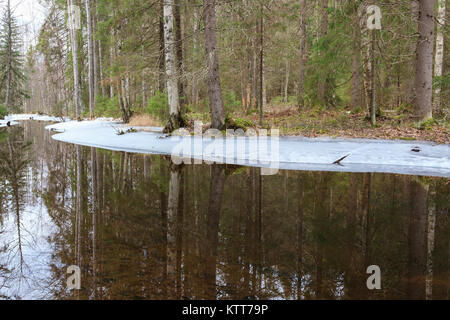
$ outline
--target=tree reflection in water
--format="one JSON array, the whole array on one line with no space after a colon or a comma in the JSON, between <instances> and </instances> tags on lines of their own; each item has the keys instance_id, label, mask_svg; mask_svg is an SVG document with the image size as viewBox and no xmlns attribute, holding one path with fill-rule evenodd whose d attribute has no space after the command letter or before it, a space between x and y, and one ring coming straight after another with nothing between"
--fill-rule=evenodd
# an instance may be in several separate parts
<instances>
[{"instance_id":1,"label":"tree reflection in water","mask_svg":"<svg viewBox=\"0 0 450 320\"><path fill-rule=\"evenodd\" d=\"M262 176L260 169L217 165L193 165L175 166L164 156L138 155L87 148L53 141L40 123L24 123L21 127L15 128L6 139L0 139L0 296L13 298L92 299L389 299L397 298L449 299L449 256L448 179L384 174L371 174L283 171L274 176ZM373 264L379 265L382 273L382 290L369 291L366 286L366 267ZM82 290L77 291L66 290L67 267L74 264L81 267ZM47 255L18 255L19 259L10 259L19 252L37 253L32 241L23 241L25 231L28 239L45 239ZM21 273L29 280L28 287L17 290L21 266L30 263L29 256L39 262L39 269L29 268ZM46 221L35 235L27 216L38 217L36 222ZM32 140L32 148L26 149L27 140ZM15 229L10 228L12 216L16 225Z\"/></svg>"}]
</instances>

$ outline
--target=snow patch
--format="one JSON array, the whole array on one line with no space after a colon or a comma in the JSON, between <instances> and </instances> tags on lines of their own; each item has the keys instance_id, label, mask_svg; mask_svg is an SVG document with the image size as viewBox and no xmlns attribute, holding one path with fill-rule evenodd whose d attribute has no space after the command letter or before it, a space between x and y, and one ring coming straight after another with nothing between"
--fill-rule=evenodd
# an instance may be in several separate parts
<instances>
[{"instance_id":1,"label":"snow patch","mask_svg":"<svg viewBox=\"0 0 450 320\"><path fill-rule=\"evenodd\" d=\"M8 120L0 120L0 128L9 126L6 124L9 122L10 122L10 126L17 125L20 123L14 121Z\"/></svg>"},{"instance_id":2,"label":"snow patch","mask_svg":"<svg viewBox=\"0 0 450 320\"><path fill-rule=\"evenodd\" d=\"M5 120L24 121L29 120L44 121L55 122L70 121L70 118L66 118L56 117L46 115L30 114L13 114L6 117L5 116Z\"/></svg>"},{"instance_id":3,"label":"snow patch","mask_svg":"<svg viewBox=\"0 0 450 320\"><path fill-rule=\"evenodd\" d=\"M269 137L257 138L253 137L219 138L194 137L190 136L182 137L175 136L167 137L159 132L139 132L117 135L117 127L125 130L131 127L106 119L98 119L94 121L68 122L47 126L48 130L62 132L53 136L55 140L87 146L133 153L172 155L212 162L250 166L273 168L280 169L322 171L361 172L377 172L422 175L431 176L450 177L450 146L423 142L413 142L357 139L339 139L323 138L311 139L299 137L287 137L275 138ZM345 156L348 156L337 164L333 163ZM413 151L416 147L420 147L420 152Z\"/></svg>"}]
</instances>

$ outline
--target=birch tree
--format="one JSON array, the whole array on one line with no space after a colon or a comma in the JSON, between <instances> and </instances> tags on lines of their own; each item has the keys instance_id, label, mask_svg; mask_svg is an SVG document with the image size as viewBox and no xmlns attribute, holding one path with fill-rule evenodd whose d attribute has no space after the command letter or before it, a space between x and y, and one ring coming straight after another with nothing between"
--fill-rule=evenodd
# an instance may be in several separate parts
<instances>
[{"instance_id":1,"label":"birch tree","mask_svg":"<svg viewBox=\"0 0 450 320\"><path fill-rule=\"evenodd\" d=\"M173 10L175 5L174 0L168 0L164 2L163 10L164 14L164 33L165 55L165 66L169 107L169 119L164 131L166 132L171 132L181 127L180 101L179 100L178 81L177 68L175 56L175 51L174 18L174 14Z\"/></svg>"},{"instance_id":2,"label":"birch tree","mask_svg":"<svg viewBox=\"0 0 450 320\"><path fill-rule=\"evenodd\" d=\"M436 51L435 58L434 77L438 78L442 77L443 69L444 45L444 30L445 24L446 4L446 0L439 0L438 5L437 29L436 42ZM441 92L441 86L437 85L434 91L435 96L434 97L433 110L440 110L441 100L440 96Z\"/></svg>"},{"instance_id":3,"label":"birch tree","mask_svg":"<svg viewBox=\"0 0 450 320\"><path fill-rule=\"evenodd\" d=\"M71 43L72 55L72 61L74 84L74 94L75 112L75 116L78 121L80 121L80 88L79 77L78 60L78 56L77 27L78 21L76 21L79 17L72 11L74 7L72 0L67 0L68 10L69 27Z\"/></svg>"}]
</instances>

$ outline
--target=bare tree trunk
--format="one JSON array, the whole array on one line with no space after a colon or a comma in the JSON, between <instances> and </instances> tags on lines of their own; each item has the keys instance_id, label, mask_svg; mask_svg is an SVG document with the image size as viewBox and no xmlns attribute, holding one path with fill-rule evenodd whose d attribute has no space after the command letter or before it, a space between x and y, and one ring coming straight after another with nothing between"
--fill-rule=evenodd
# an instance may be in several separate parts
<instances>
[{"instance_id":1,"label":"bare tree trunk","mask_svg":"<svg viewBox=\"0 0 450 320\"><path fill-rule=\"evenodd\" d=\"M286 57L285 62L285 77L284 94L284 99L283 99L286 104L288 101L288 94L290 71L289 61Z\"/></svg>"},{"instance_id":2,"label":"bare tree trunk","mask_svg":"<svg viewBox=\"0 0 450 320\"><path fill-rule=\"evenodd\" d=\"M354 17L354 23L353 21L354 29L353 35L354 37L353 45L352 68L352 74L351 103L351 107L354 108L361 107L362 103L361 88L362 88L361 81L361 37L360 22L358 12L355 8Z\"/></svg>"},{"instance_id":3,"label":"bare tree trunk","mask_svg":"<svg viewBox=\"0 0 450 320\"><path fill-rule=\"evenodd\" d=\"M217 299L216 279L217 259L218 236L220 216L222 204L223 192L226 178L224 166L219 165L213 165L211 168L211 175L210 192L206 224L206 252L205 275L206 286L205 299Z\"/></svg>"},{"instance_id":4,"label":"bare tree trunk","mask_svg":"<svg viewBox=\"0 0 450 320\"><path fill-rule=\"evenodd\" d=\"M303 264L303 222L304 218L303 217L303 213L304 209L303 208L304 204L303 202L304 190L302 178L299 174L299 200L298 204L297 223L297 300L301 300L302 288Z\"/></svg>"},{"instance_id":5,"label":"bare tree trunk","mask_svg":"<svg viewBox=\"0 0 450 320\"><path fill-rule=\"evenodd\" d=\"M262 126L263 122L263 118L264 98L264 17L263 15L264 11L264 7L262 2L260 5L260 61L259 69L260 73L260 85L259 92L260 94L259 98L260 116L260 125Z\"/></svg>"},{"instance_id":6,"label":"bare tree trunk","mask_svg":"<svg viewBox=\"0 0 450 320\"><path fill-rule=\"evenodd\" d=\"M165 39L164 32L164 1L160 0L160 11L159 32L159 47L160 51L159 56L159 90L160 92L164 92L166 88L165 79L165 42L164 37Z\"/></svg>"},{"instance_id":7,"label":"bare tree trunk","mask_svg":"<svg viewBox=\"0 0 450 320\"><path fill-rule=\"evenodd\" d=\"M223 105L222 94L220 80L218 54L217 49L216 26L216 17L215 10L216 0L204 0L204 16L206 45L206 55L208 70L208 81L210 106L212 122L212 128L218 129L220 130L224 128L225 124L225 119L226 117Z\"/></svg>"},{"instance_id":8,"label":"bare tree trunk","mask_svg":"<svg viewBox=\"0 0 450 320\"><path fill-rule=\"evenodd\" d=\"M77 145L76 147L76 159L77 163L76 168L77 166L76 177L76 208L75 231L75 256L76 265L81 268L82 264L81 243L82 236L81 232L83 211L82 183L83 169L83 164L82 151L81 146Z\"/></svg>"},{"instance_id":9,"label":"bare tree trunk","mask_svg":"<svg viewBox=\"0 0 450 320\"><path fill-rule=\"evenodd\" d=\"M435 237L436 215L436 205L435 200L436 194L435 189L430 188L429 195L429 204L427 220L427 248L426 271L426 299L429 300L433 299L433 256L435 245Z\"/></svg>"},{"instance_id":10,"label":"bare tree trunk","mask_svg":"<svg viewBox=\"0 0 450 320\"><path fill-rule=\"evenodd\" d=\"M141 80L141 87L142 93L141 91L142 97L142 109L145 110L147 106L147 91L146 74L146 70L144 67L141 74L142 79ZM145 57L145 53L143 44L141 48L142 50L142 58L144 59Z\"/></svg>"},{"instance_id":11,"label":"bare tree trunk","mask_svg":"<svg viewBox=\"0 0 450 320\"><path fill-rule=\"evenodd\" d=\"M89 104L90 118L92 119L94 118L95 102L95 92L94 85L95 87L94 78L94 60L93 39L92 28L91 9L90 0L85 0L86 8L87 29L88 45L88 53L89 75Z\"/></svg>"},{"instance_id":12,"label":"bare tree trunk","mask_svg":"<svg viewBox=\"0 0 450 320\"><path fill-rule=\"evenodd\" d=\"M176 264L176 224L180 200L181 184L181 168L179 167L173 166L170 173L169 193L167 211L167 250L168 248L167 257L167 277L169 281L167 285L169 290L168 291L172 297L175 288Z\"/></svg>"},{"instance_id":13,"label":"bare tree trunk","mask_svg":"<svg viewBox=\"0 0 450 320\"><path fill-rule=\"evenodd\" d=\"M114 87L113 72L111 68L109 80L110 86L109 95L110 99L113 99L114 97ZM111 67L113 60L114 62L114 49L112 46L110 49L110 65ZM114 34L114 31L113 32ZM113 38L114 40L114 37Z\"/></svg>"},{"instance_id":14,"label":"bare tree trunk","mask_svg":"<svg viewBox=\"0 0 450 320\"><path fill-rule=\"evenodd\" d=\"M8 30L7 31L7 37L6 41L7 49L7 59L6 63L7 71L6 69L7 77L6 89L5 102L5 106L9 111L10 97L12 77L12 41L12 22L10 0L8 0L7 4L6 13L6 17L7 21L6 22Z\"/></svg>"},{"instance_id":15,"label":"bare tree trunk","mask_svg":"<svg viewBox=\"0 0 450 320\"><path fill-rule=\"evenodd\" d=\"M410 193L409 195L411 200L410 207L410 214L408 244L409 249L408 262L408 294L411 299L425 299L425 282L426 260L426 237L427 199L429 186L423 186L420 182L410 179Z\"/></svg>"},{"instance_id":16,"label":"bare tree trunk","mask_svg":"<svg viewBox=\"0 0 450 320\"><path fill-rule=\"evenodd\" d=\"M75 112L75 116L78 121L81 121L80 114L80 86L79 79L78 56L78 52L77 31L75 28L71 28L70 32L71 38L72 55L73 61L73 68L74 86L74 90ZM72 6L73 4L72 0L67 0L68 6ZM73 19L76 17L69 17L69 19Z\"/></svg>"},{"instance_id":17,"label":"bare tree trunk","mask_svg":"<svg viewBox=\"0 0 450 320\"><path fill-rule=\"evenodd\" d=\"M327 13L328 5L328 0L322 0L322 15L320 29L320 37L322 38L327 35L328 29L328 11ZM326 76L324 80L322 76L319 80L318 87L318 97L319 101L325 105L326 105L325 97L327 88L326 87Z\"/></svg>"},{"instance_id":18,"label":"bare tree trunk","mask_svg":"<svg viewBox=\"0 0 450 320\"><path fill-rule=\"evenodd\" d=\"M257 66L256 68L257 63L256 44L256 40L252 38L251 43L251 63L250 61L251 77L248 79L251 80L251 86L250 90L251 94L250 100L251 102L250 104L253 109L256 105L257 101ZM255 33L256 35L256 31L255 29Z\"/></svg>"},{"instance_id":19,"label":"bare tree trunk","mask_svg":"<svg viewBox=\"0 0 450 320\"><path fill-rule=\"evenodd\" d=\"M264 50L262 54L261 69L261 73L262 91L262 105L263 109L266 107L267 103L267 88L266 84L265 65L265 57Z\"/></svg>"},{"instance_id":20,"label":"bare tree trunk","mask_svg":"<svg viewBox=\"0 0 450 320\"><path fill-rule=\"evenodd\" d=\"M416 69L417 51L417 41L411 41L410 48L409 47L410 52L413 56L408 63L408 70L410 70L411 74L408 74L408 77L406 81L405 96L405 102L409 104L415 103L415 80L412 75L412 71ZM413 21L416 25L414 33L417 33L419 5L418 0L411 0L411 17Z\"/></svg>"},{"instance_id":21,"label":"bare tree trunk","mask_svg":"<svg viewBox=\"0 0 450 320\"><path fill-rule=\"evenodd\" d=\"M93 66L94 72L93 70L94 86L94 95L95 99L98 95L99 91L99 77L98 70L99 72L98 63L98 49L97 45L98 45L97 41L95 39L95 35L97 27L97 10L96 1L98 0L92 0L92 7L95 9L91 9L91 32L92 38L93 62ZM93 11L93 15L92 17L92 13Z\"/></svg>"},{"instance_id":22,"label":"bare tree trunk","mask_svg":"<svg viewBox=\"0 0 450 320\"><path fill-rule=\"evenodd\" d=\"M175 0L174 14L175 22L175 42L177 61L177 67L179 80L178 81L178 87L180 103L180 108L182 111L185 104L185 98L186 100L184 89L183 76L184 72L183 55L183 47L182 30L180 10L180 0Z\"/></svg>"},{"instance_id":23,"label":"bare tree trunk","mask_svg":"<svg viewBox=\"0 0 450 320\"><path fill-rule=\"evenodd\" d=\"M437 31L436 42L435 66L434 71L434 77L441 77L443 72L444 41L445 18L446 10L446 0L439 0L438 3ZM440 98L441 90L441 86L437 86L434 93L435 94L434 99L433 108L435 111L440 109L441 103L441 96Z\"/></svg>"},{"instance_id":24,"label":"bare tree trunk","mask_svg":"<svg viewBox=\"0 0 450 320\"><path fill-rule=\"evenodd\" d=\"M434 43L434 8L435 0L420 0L419 5L419 21L418 25L419 33L419 38L417 48L417 62L415 86L416 88L416 95L415 116L420 120L424 120L432 118L432 74Z\"/></svg>"},{"instance_id":25,"label":"bare tree trunk","mask_svg":"<svg viewBox=\"0 0 450 320\"><path fill-rule=\"evenodd\" d=\"M103 64L103 49L101 40L99 40L97 41L98 45L98 51L99 71L99 76L101 91L102 96L105 97L106 95L106 90L104 81ZM98 25L98 20L99 18L97 14L97 16L97 23Z\"/></svg>"},{"instance_id":26,"label":"bare tree trunk","mask_svg":"<svg viewBox=\"0 0 450 320\"><path fill-rule=\"evenodd\" d=\"M165 63L167 82L167 89L169 105L169 119L164 131L167 132L171 132L179 128L181 124L180 105L178 86L178 81L177 68L175 54L174 18L173 10L175 5L174 0L167 0L164 4L164 17Z\"/></svg>"},{"instance_id":27,"label":"bare tree trunk","mask_svg":"<svg viewBox=\"0 0 450 320\"><path fill-rule=\"evenodd\" d=\"M376 114L377 110L376 93L376 78L377 80L376 71L376 55L375 51L376 43L376 30L372 30L371 33L372 33L371 50L371 88L370 93L371 91L370 102L370 117L372 126L376 126Z\"/></svg>"},{"instance_id":28,"label":"bare tree trunk","mask_svg":"<svg viewBox=\"0 0 450 320\"><path fill-rule=\"evenodd\" d=\"M193 40L193 47L195 54L197 54L198 42L197 33L199 29L199 26L200 22L198 16L198 8L193 8L193 20L194 18L193 25L193 31L194 35ZM199 93L198 86L198 82L197 75L193 74L192 81L192 99L191 103L196 106L198 103L198 91Z\"/></svg>"},{"instance_id":29,"label":"bare tree trunk","mask_svg":"<svg viewBox=\"0 0 450 320\"><path fill-rule=\"evenodd\" d=\"M98 297L97 296L97 286L98 288L97 279L97 224L98 202L98 197L97 162L97 156L95 148L91 148L91 165L92 187L92 261L93 265L92 269L93 277L93 284L94 298Z\"/></svg>"},{"instance_id":30,"label":"bare tree trunk","mask_svg":"<svg viewBox=\"0 0 450 320\"><path fill-rule=\"evenodd\" d=\"M299 80L298 95L297 102L300 107L304 106L304 86L306 69L307 57L307 53L306 46L307 42L306 27L306 8L307 10L306 0L301 0L300 9L301 10L300 17L300 59L299 76Z\"/></svg>"},{"instance_id":31,"label":"bare tree trunk","mask_svg":"<svg viewBox=\"0 0 450 320\"><path fill-rule=\"evenodd\" d=\"M246 96L246 83L244 73L243 61L241 60L239 61L240 67L240 77L241 95L242 105L244 112L247 112L247 105L248 107Z\"/></svg>"}]
</instances>

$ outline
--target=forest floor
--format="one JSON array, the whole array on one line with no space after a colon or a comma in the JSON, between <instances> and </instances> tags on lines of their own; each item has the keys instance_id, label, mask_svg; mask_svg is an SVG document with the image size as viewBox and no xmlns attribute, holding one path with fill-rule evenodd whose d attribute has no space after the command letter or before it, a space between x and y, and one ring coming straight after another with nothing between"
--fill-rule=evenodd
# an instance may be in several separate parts
<instances>
[{"instance_id":1,"label":"forest floor","mask_svg":"<svg viewBox=\"0 0 450 320\"><path fill-rule=\"evenodd\" d=\"M364 112L354 112L347 110L333 110L307 109L300 112L295 107L283 106L267 107L264 113L263 123L263 127L270 128L278 128L282 136L302 136L312 138L318 137L379 139L394 140L417 141L426 141L446 144L450 144L450 122L443 120L434 120L421 123L417 123L410 114L396 110L382 112L381 116L377 118L377 125L372 127L370 123L366 118ZM256 125L259 121L259 114L255 111L252 115L236 114L232 114L233 118L242 118L250 121Z\"/></svg>"}]
</instances>

